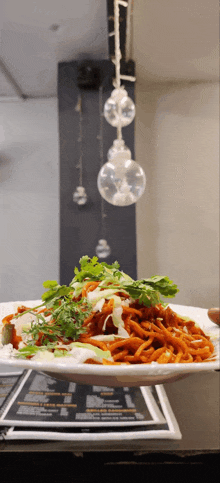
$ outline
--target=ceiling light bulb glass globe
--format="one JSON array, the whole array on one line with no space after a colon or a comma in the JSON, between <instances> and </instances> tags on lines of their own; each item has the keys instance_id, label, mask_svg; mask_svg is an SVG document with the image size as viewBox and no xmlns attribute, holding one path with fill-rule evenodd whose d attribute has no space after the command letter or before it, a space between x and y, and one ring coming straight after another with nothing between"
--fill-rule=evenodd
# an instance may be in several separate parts
<instances>
[{"instance_id":1,"label":"ceiling light bulb glass globe","mask_svg":"<svg viewBox=\"0 0 220 483\"><path fill-rule=\"evenodd\" d=\"M121 140L117 139L113 141L113 144L109 150L107 154L107 157L109 161L113 159L119 152L123 152L127 154L129 160L130 158L131 160L131 153L130 149L126 146L123 139Z\"/></svg>"},{"instance_id":2,"label":"ceiling light bulb glass globe","mask_svg":"<svg viewBox=\"0 0 220 483\"><path fill-rule=\"evenodd\" d=\"M125 154L119 153L114 159L104 164L99 173L97 183L99 192L104 199L111 204L117 206L128 206L137 202L144 192L146 184L146 179L145 174L141 166L133 160L127 158Z\"/></svg>"},{"instance_id":3,"label":"ceiling light bulb glass globe","mask_svg":"<svg viewBox=\"0 0 220 483\"><path fill-rule=\"evenodd\" d=\"M131 98L128 97L126 90L122 87L112 90L111 97L104 103L104 117L112 126L116 127L120 126L123 127L129 125L133 120L135 116L135 106Z\"/></svg>"},{"instance_id":4,"label":"ceiling light bulb glass globe","mask_svg":"<svg viewBox=\"0 0 220 483\"><path fill-rule=\"evenodd\" d=\"M85 205L87 201L87 195L84 187L82 186L78 186L77 188L76 186L76 190L73 194L73 200L76 204L81 205Z\"/></svg>"},{"instance_id":5,"label":"ceiling light bulb glass globe","mask_svg":"<svg viewBox=\"0 0 220 483\"><path fill-rule=\"evenodd\" d=\"M106 258L111 254L111 250L106 240L105 239L101 239L98 241L98 245L96 247L96 254L98 257L99 258Z\"/></svg>"}]
</instances>

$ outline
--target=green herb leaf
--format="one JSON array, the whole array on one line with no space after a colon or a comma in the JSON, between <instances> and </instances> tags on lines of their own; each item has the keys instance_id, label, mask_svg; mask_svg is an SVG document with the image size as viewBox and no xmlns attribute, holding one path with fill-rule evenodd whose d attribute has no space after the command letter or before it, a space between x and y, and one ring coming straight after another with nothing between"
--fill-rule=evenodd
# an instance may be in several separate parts
<instances>
[{"instance_id":1,"label":"green herb leaf","mask_svg":"<svg viewBox=\"0 0 220 483\"><path fill-rule=\"evenodd\" d=\"M74 301L70 299L65 300L61 300L60 305L53 310L52 317L53 321L47 321L43 315L44 314L36 314L37 322L32 323L31 328L22 331L31 337L28 342L28 346L33 346L33 343L39 339L39 335L41 335L41 346L51 346L51 343L55 342L61 338L64 342L77 340L82 333L86 330L83 326L84 321L92 311L92 305L85 298L78 301Z\"/></svg>"},{"instance_id":2,"label":"green herb leaf","mask_svg":"<svg viewBox=\"0 0 220 483\"><path fill-rule=\"evenodd\" d=\"M170 280L168 276L151 276L153 277L146 279L140 281L143 282L141 283L150 285L154 290L156 290L164 296L170 298L175 296L178 291L179 293L179 291L176 284L174 284L172 280Z\"/></svg>"},{"instance_id":3,"label":"green herb leaf","mask_svg":"<svg viewBox=\"0 0 220 483\"><path fill-rule=\"evenodd\" d=\"M50 288L58 286L58 285L57 281L53 280L46 280L48 281L43 282L43 286L46 288Z\"/></svg>"},{"instance_id":4,"label":"green herb leaf","mask_svg":"<svg viewBox=\"0 0 220 483\"><path fill-rule=\"evenodd\" d=\"M123 283L123 287L129 294L132 298L139 301L139 303L143 304L148 307L157 305L159 303L164 304L163 300L160 299L160 294L166 297L174 297L178 291L177 287L168 277L162 276L154 276L150 278L132 282L127 282Z\"/></svg>"},{"instance_id":5,"label":"green herb leaf","mask_svg":"<svg viewBox=\"0 0 220 483\"><path fill-rule=\"evenodd\" d=\"M41 298L45 303L47 307L51 307L51 303L55 300L62 297L68 296L71 290L71 288L65 285L60 286L60 285L57 284L57 285L50 286L48 291L43 294Z\"/></svg>"},{"instance_id":6,"label":"green herb leaf","mask_svg":"<svg viewBox=\"0 0 220 483\"><path fill-rule=\"evenodd\" d=\"M70 285L74 286L74 282L85 282L89 280L94 280L105 281L106 283L105 287L107 288L109 282L115 284L118 290L126 290L129 295L134 299L147 306L156 305L159 303L165 305L160 296L161 295L165 297L174 297L178 291L177 286L166 276L153 276L150 278L135 281L130 277L119 270L120 267L117 261L110 265L109 265L104 262L99 263L97 257L90 258L85 256L80 259L80 265L81 269L75 268L75 276Z\"/></svg>"},{"instance_id":7,"label":"green herb leaf","mask_svg":"<svg viewBox=\"0 0 220 483\"><path fill-rule=\"evenodd\" d=\"M80 266L80 270L76 267L74 270L75 276L70 285L71 285L75 282L81 282L87 279L92 280L102 280L106 277L111 276L119 278L123 275L119 270L120 267L117 261L110 265L104 262L99 263L97 257L89 258L88 256L84 256L79 260Z\"/></svg>"}]
</instances>

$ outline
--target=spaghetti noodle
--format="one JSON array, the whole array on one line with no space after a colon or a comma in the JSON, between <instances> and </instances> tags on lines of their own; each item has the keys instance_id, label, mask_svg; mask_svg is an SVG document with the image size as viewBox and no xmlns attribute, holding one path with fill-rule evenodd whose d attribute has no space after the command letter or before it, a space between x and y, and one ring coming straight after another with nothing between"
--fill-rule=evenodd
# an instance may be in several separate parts
<instances>
[{"instance_id":1,"label":"spaghetti noodle","mask_svg":"<svg viewBox=\"0 0 220 483\"><path fill-rule=\"evenodd\" d=\"M88 357L84 362L90 364L116 365L121 364L149 364L156 362L160 364L179 363L195 363L213 360L214 347L210 339L194 321L185 319L174 312L169 306L165 307L160 303L149 307L130 297L126 290L117 290L113 284L108 282L107 289L108 295L113 285L115 294L106 296L106 287L99 281L84 281L81 294L76 297L72 291L71 296L72 304L94 299L91 311L84 318L80 334L77 338L67 336L66 332L58 334L57 321L54 317L57 309L44 308L40 310L23 307L18 308L17 316L27 312L34 314L41 315L41 319L32 326L32 340L27 343L27 333L16 327L14 315L9 315L3 319L3 326L12 324L13 328L10 342L15 349L24 348L28 346L36 348L46 348L53 353L55 349L67 355L75 340L82 345L96 347L110 356L98 360L94 357ZM43 321L50 317L47 326ZM34 352L26 357L32 358L36 352ZM86 312L85 306L82 304L82 312ZM71 323L76 324L74 316ZM33 328L36 330L33 338ZM62 303L59 301L60 308Z\"/></svg>"},{"instance_id":2,"label":"spaghetti noodle","mask_svg":"<svg viewBox=\"0 0 220 483\"><path fill-rule=\"evenodd\" d=\"M130 364L148 364L154 361L160 363L177 363L202 362L210 360L214 351L214 347L210 339L194 321L186 320L177 314L169 307L165 308L160 304L153 307L148 307L141 305L137 302L133 302L128 306L122 304L122 318L125 328L130 337L112 341L93 339L102 333L105 318L107 313L112 314L113 299L104 304L103 311L99 313L95 313L84 323L87 328L87 332L79 337L82 342L88 342L92 344L97 344L101 349L110 351L113 361L103 360L103 364L119 364L123 363ZM107 335L112 334L115 330L111 315L106 323L105 334Z\"/></svg>"}]
</instances>

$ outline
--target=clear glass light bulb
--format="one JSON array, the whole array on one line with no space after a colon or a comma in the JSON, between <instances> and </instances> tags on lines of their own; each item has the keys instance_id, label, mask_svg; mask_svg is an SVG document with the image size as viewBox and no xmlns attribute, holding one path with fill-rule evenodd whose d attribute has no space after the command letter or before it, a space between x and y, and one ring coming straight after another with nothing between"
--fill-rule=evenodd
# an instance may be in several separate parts
<instances>
[{"instance_id":1,"label":"clear glass light bulb","mask_svg":"<svg viewBox=\"0 0 220 483\"><path fill-rule=\"evenodd\" d=\"M78 186L77 188L76 186L76 190L73 194L73 201L79 205L85 205L87 201L87 195L84 187L82 186Z\"/></svg>"},{"instance_id":2,"label":"clear glass light bulb","mask_svg":"<svg viewBox=\"0 0 220 483\"><path fill-rule=\"evenodd\" d=\"M131 98L129 98L127 93L123 86L119 88L113 90L109 99L105 102L104 107L104 117L112 126L117 127L120 125L123 127L129 125L133 120L135 116L135 106Z\"/></svg>"},{"instance_id":3,"label":"clear glass light bulb","mask_svg":"<svg viewBox=\"0 0 220 483\"><path fill-rule=\"evenodd\" d=\"M104 199L111 204L117 206L128 206L137 202L144 192L146 183L145 173L140 165L127 157L126 153L120 153L111 160L105 163L99 172L97 183L99 192Z\"/></svg>"},{"instance_id":4,"label":"clear glass light bulb","mask_svg":"<svg viewBox=\"0 0 220 483\"><path fill-rule=\"evenodd\" d=\"M98 258L106 258L110 255L111 251L111 250L105 239L101 239L98 241L98 245L96 247L96 254Z\"/></svg>"},{"instance_id":5,"label":"clear glass light bulb","mask_svg":"<svg viewBox=\"0 0 220 483\"><path fill-rule=\"evenodd\" d=\"M126 146L123 139L121 140L117 139L113 141L113 144L109 150L107 154L107 157L109 161L113 159L119 152L125 152L127 155L129 160L130 158L131 160L131 153L130 149Z\"/></svg>"}]
</instances>

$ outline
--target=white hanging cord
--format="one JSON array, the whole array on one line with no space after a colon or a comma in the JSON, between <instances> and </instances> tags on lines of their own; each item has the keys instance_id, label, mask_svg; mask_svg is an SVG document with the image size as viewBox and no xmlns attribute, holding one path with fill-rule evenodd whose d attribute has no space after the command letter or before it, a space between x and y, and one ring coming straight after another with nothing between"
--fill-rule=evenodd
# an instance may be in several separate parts
<instances>
[{"instance_id":1,"label":"white hanging cord","mask_svg":"<svg viewBox=\"0 0 220 483\"><path fill-rule=\"evenodd\" d=\"M120 0L118 0L118 3L123 6L126 7L128 6L128 1Z\"/></svg>"},{"instance_id":2,"label":"white hanging cord","mask_svg":"<svg viewBox=\"0 0 220 483\"><path fill-rule=\"evenodd\" d=\"M119 89L121 86L121 79L125 80L134 81L137 79L133 76L121 75L120 68L120 62L122 57L120 47L120 12L119 5L129 8L130 2L125 1L121 0L114 0L114 31L109 34L115 36L115 57L114 61L115 67L115 80L113 84L116 89ZM117 139L122 141L121 113L119 112L119 123L117 127ZM127 11L127 23L129 23L129 16ZM120 102L119 104L119 109L120 111Z\"/></svg>"},{"instance_id":3,"label":"white hanging cord","mask_svg":"<svg viewBox=\"0 0 220 483\"><path fill-rule=\"evenodd\" d=\"M119 5L127 7L126 26L126 60L127 62L130 52L130 41L131 19L130 21L131 13L131 0L126 1L120 0L114 0L114 31L109 33L109 36L115 36L115 59L112 60L115 65L116 76L114 84L115 89L120 87L120 79L135 82L137 78L133 76L121 75L120 70L121 51L120 50L120 23L119 25L120 14Z\"/></svg>"}]
</instances>

